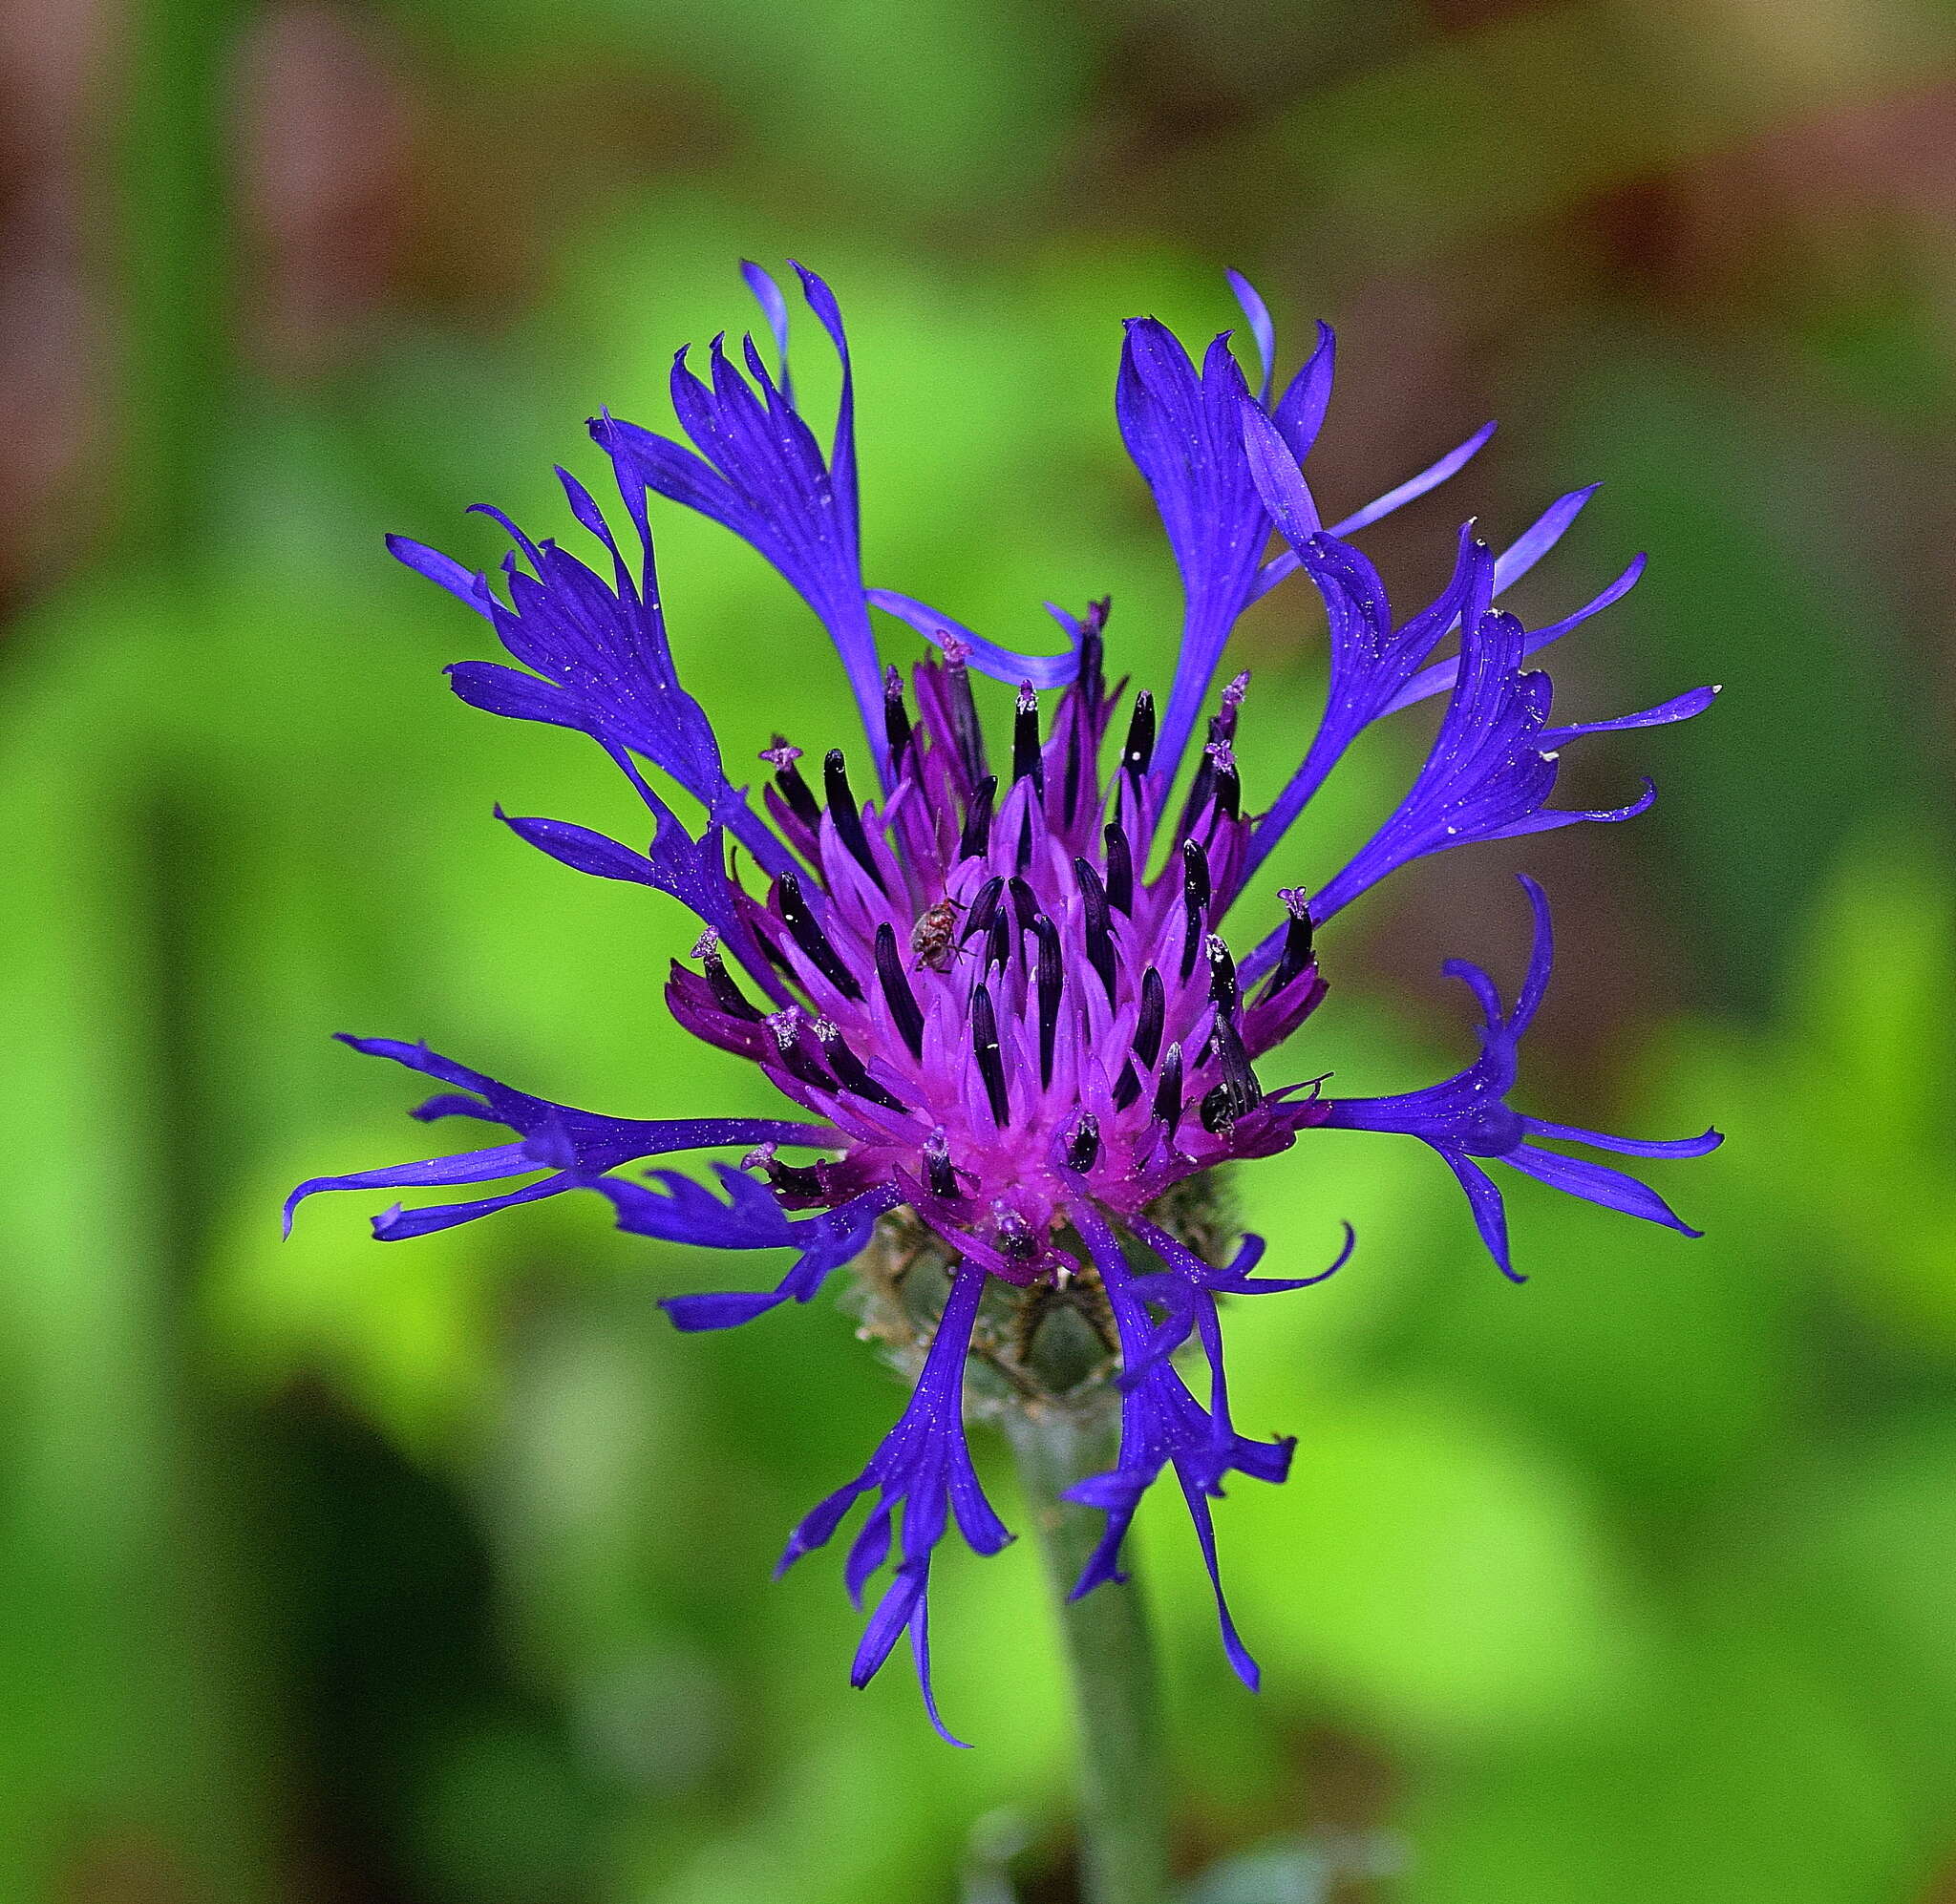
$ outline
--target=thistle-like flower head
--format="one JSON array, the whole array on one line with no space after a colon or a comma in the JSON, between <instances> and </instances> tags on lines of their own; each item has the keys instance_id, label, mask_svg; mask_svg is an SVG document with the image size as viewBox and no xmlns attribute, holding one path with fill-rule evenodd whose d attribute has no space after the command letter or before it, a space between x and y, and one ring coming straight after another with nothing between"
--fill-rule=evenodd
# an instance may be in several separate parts
<instances>
[{"instance_id":1,"label":"thistle-like flower head","mask_svg":"<svg viewBox=\"0 0 1956 1904\"><path fill-rule=\"evenodd\" d=\"M1335 1098L1305 1065L1259 1075L1322 1000L1320 930L1398 865L1447 848L1642 812L1651 793L1603 812L1550 807L1562 747L1597 730L1661 725L1700 712L1712 688L1610 721L1554 724L1549 679L1526 658L1626 592L1642 563L1562 621L1529 631L1497 602L1560 538L1591 492L1567 495L1499 555L1463 528L1448 584L1417 613L1400 617L1352 535L1459 469L1487 430L1371 505L1326 527L1302 471L1330 392L1332 334L1276 394L1268 314L1246 283L1233 279L1264 367L1253 390L1222 335L1196 361L1156 319L1129 324L1115 397L1121 436L1157 501L1187 604L1180 663L1164 695L1109 688L1106 601L1054 616L1068 642L1060 656L1015 654L905 594L864 587L860 557L851 366L840 313L825 283L797 266L804 297L841 359L840 411L825 450L796 403L787 370L787 304L772 278L745 267L778 348L777 372L749 338L739 368L715 339L704 379L677 357L670 395L691 448L606 414L590 430L614 468L628 535L563 471L569 509L606 553L605 571L514 526L502 584L404 538L393 552L486 619L514 662L456 664L451 683L474 707L588 733L630 779L652 817L644 851L563 820L500 815L524 839L582 873L658 887L695 912L704 929L667 984L671 1012L693 1035L761 1070L794 1111L780 1119L619 1120L536 1099L415 1044L349 1038L447 1087L414 1114L499 1123L510 1139L471 1153L307 1182L294 1192L529 1182L497 1195L381 1215L376 1237L406 1238L578 1187L606 1195L623 1230L708 1248L797 1252L776 1288L672 1297L663 1306L682 1330L725 1328L799 1300L895 1227L946 1270L923 1309L913 1400L870 1464L795 1530L783 1564L828 1540L859 1495L878 1494L845 1568L853 1594L896 1556L854 1665L862 1684L907 1632L930 1708L925 1595L932 1553L951 1518L982 1553L1010 1537L981 1491L963 1435L965 1375L988 1301L1013 1300L1014 1340L987 1351L1024 1387L1042 1380L1031 1341L1056 1298L1088 1314L1108 1353L1096 1384L1121 1414L1118 1462L1074 1491L1108 1520L1079 1593L1113 1577L1140 1494L1172 1467L1216 1577L1209 1502L1231 1470L1281 1481L1291 1447L1237 1433L1223 1379L1218 1298L1304 1287L1339 1266L1257 1279L1261 1238L1217 1238L1176 1214L1222 1164L1280 1153L1324 1124L1418 1136L1456 1171L1495 1261L1516 1280L1492 1161L1691 1235L1652 1191L1612 1167L1543 1147L1542 1139L1648 1156L1699 1154L1717 1135L1648 1144L1541 1121L1510 1108L1519 1045L1550 976L1547 901L1529 880L1536 945L1512 1008L1479 969L1456 964L1483 1012L1480 1056L1443 1083L1383 1099ZM751 542L810 604L832 637L864 721L861 740L809 753L777 738L759 803L729 780L710 719L678 684L653 571L650 495L706 513ZM1324 601L1330 634L1328 708L1300 766L1261 815L1247 808L1234 751L1248 677L1215 686L1231 628L1248 603L1299 569ZM1261 864L1354 740L1374 719L1444 693L1438 731L1407 793L1355 856L1310 889L1257 890ZM707 823L696 838L646 781L644 759L699 798ZM872 607L929 645L907 671L880 658ZM975 672L1014 688L1009 730L987 732L971 689ZM715 1189L643 1159L727 1146ZM1257 1680L1217 1587L1225 1647L1242 1678ZM730 839L761 869L758 890L730 871ZM1207 1378L1192 1387L1174 1356L1192 1343Z\"/></svg>"}]
</instances>

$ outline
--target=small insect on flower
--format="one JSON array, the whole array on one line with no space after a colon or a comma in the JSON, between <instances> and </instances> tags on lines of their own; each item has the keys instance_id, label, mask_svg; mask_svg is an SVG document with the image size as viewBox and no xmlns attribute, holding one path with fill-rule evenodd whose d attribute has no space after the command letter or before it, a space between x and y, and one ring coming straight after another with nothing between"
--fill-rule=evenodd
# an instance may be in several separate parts
<instances>
[{"instance_id":1,"label":"small insect on flower","mask_svg":"<svg viewBox=\"0 0 1956 1904\"><path fill-rule=\"evenodd\" d=\"M1653 793L1603 811L1551 807L1562 750L1588 733L1677 723L1710 705L1710 688L1614 719L1553 722L1549 677L1528 662L1635 583L1641 557L1591 601L1531 629L1497 603L1575 521L1592 491L1563 495L1499 552L1462 527L1448 582L1428 604L1402 614L1352 537L1460 470L1492 425L1377 499L1327 525L1303 471L1331 391L1330 330L1278 393L1268 311L1232 273L1259 361L1253 385L1224 332L1197 359L1155 318L1129 323L1114 392L1118 433L1155 499L1184 590L1182 641L1164 704L1144 686L1120 726L1104 669L1108 602L1054 614L1064 651L1018 653L861 574L853 371L840 313L826 283L797 265L804 299L841 361L840 411L825 453L787 377L788 306L772 277L745 266L778 354L712 343L709 378L675 361L670 396L692 447L609 415L592 421L637 545L630 554L584 483L559 471L570 512L604 552L596 568L490 511L515 541L501 580L399 537L393 553L487 622L518 666L466 660L448 670L457 694L486 712L585 732L624 772L650 817L644 851L567 820L500 815L521 839L585 875L658 888L706 927L666 992L681 1027L764 1076L795 1115L635 1120L600 1115L524 1093L415 1043L348 1039L442 1085L414 1115L485 1120L510 1134L481 1149L300 1184L287 1209L320 1190L443 1189L527 1179L500 1193L379 1216L377 1238L411 1238L578 1188L606 1198L623 1231L728 1252L788 1248L796 1262L776 1287L669 1297L662 1306L681 1330L725 1329L811 1297L850 1263L915 1394L869 1463L793 1531L782 1566L828 1541L860 1498L877 1494L843 1570L853 1596L889 1567L850 1674L861 1685L907 1634L932 1721L926 1596L934 1551L951 1522L981 1554L1010 1538L981 1489L964 1435L967 1395L1094 1406L1119 1423L1116 1465L1069 1492L1107 1519L1075 1594L1119 1579L1121 1548L1142 1494L1169 1468L1189 1506L1229 1661L1252 1687L1259 1674L1222 1602L1210 1505L1233 1472L1281 1482L1292 1444L1244 1436L1231 1421L1218 1299L1304 1288L1344 1263L1255 1278L1265 1242L1230 1223L1217 1171L1287 1151L1323 1126L1417 1137L1455 1173L1488 1252L1516 1281L1495 1161L1577 1196L1695 1236L1636 1177L1563 1146L1653 1158L1702 1154L1719 1135L1649 1142L1546 1121L1511 1107L1520 1040L1541 1003L1552 963L1547 899L1525 879L1535 944L1512 1005L1478 966L1454 963L1480 1013L1478 1055L1452 1078L1391 1096L1330 1098L1311 1063L1271 1087L1258 1073L1324 999L1327 927L1387 875L1420 856L1643 812ZM651 496L704 513L749 541L800 595L832 638L863 723L856 779L840 746L804 777L801 750L776 735L759 801L729 779L712 724L678 682L652 561ZM1327 706L1307 751L1260 812L1245 802L1235 743L1249 677L1215 684L1233 625L1251 603L1301 571L1329 623ZM1363 847L1308 885L1264 890L1264 862L1371 724L1437 695L1445 704L1424 764ZM976 670L1017 691L995 756L970 686ZM929 646L905 671L879 655L875 609ZM652 789L643 759L695 796L707 818L696 836ZM710 1184L643 1160L731 1149ZM736 844L765 876L757 897L729 872ZM1232 950L1239 907L1265 922Z\"/></svg>"},{"instance_id":2,"label":"small insect on flower","mask_svg":"<svg viewBox=\"0 0 1956 1904\"><path fill-rule=\"evenodd\" d=\"M961 901L946 896L922 913L912 926L910 942L915 958L912 970L947 971L952 958L964 956L965 949L956 942L958 918L965 910Z\"/></svg>"}]
</instances>

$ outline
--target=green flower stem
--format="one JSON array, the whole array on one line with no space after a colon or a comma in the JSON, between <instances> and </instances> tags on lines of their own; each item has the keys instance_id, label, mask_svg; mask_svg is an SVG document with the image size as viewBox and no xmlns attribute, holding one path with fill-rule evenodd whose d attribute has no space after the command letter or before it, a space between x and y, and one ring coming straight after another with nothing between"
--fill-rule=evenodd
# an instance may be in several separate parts
<instances>
[{"instance_id":1,"label":"green flower stem","mask_svg":"<svg viewBox=\"0 0 1956 1904\"><path fill-rule=\"evenodd\" d=\"M1080 1747L1082 1895L1087 1904L1164 1904L1169 1894L1167 1857L1167 1794L1156 1666L1144 1603L1137 1581L1103 1584L1074 1603L1066 1600L1105 1524L1101 1513L1061 1499L1075 1481L1113 1467L1119 1415L1111 1396L1081 1411L1048 1403L1003 1409L1005 1429L1013 1448L1029 1518L1037 1533L1056 1603L1074 1690Z\"/></svg>"}]
</instances>

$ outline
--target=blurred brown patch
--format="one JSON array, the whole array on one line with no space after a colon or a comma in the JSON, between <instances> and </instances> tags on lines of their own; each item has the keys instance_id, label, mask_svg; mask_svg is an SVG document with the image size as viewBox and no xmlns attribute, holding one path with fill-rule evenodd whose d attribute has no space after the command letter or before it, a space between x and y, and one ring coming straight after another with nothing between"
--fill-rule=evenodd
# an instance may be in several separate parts
<instances>
[{"instance_id":1,"label":"blurred brown patch","mask_svg":"<svg viewBox=\"0 0 1956 1904\"><path fill-rule=\"evenodd\" d=\"M247 42L238 79L240 158L244 212L251 253L246 332L260 360L275 369L301 372L323 370L349 350L360 322L384 303L397 272L410 225L416 106L399 74L399 52L376 26L317 0L299 0L265 14Z\"/></svg>"},{"instance_id":2,"label":"blurred brown patch","mask_svg":"<svg viewBox=\"0 0 1956 1904\"><path fill-rule=\"evenodd\" d=\"M103 21L95 0L39 0L39 5L0 8L0 603L12 596L50 553L58 536L58 510L103 419L95 379L104 340L101 315L88 288L83 215L89 122L96 110Z\"/></svg>"}]
</instances>

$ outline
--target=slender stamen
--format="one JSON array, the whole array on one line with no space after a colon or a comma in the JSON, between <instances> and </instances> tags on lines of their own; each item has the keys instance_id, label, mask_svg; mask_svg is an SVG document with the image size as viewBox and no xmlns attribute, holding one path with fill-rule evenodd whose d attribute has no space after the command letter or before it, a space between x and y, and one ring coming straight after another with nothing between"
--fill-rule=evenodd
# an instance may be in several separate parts
<instances>
[{"instance_id":1,"label":"slender stamen","mask_svg":"<svg viewBox=\"0 0 1956 1904\"><path fill-rule=\"evenodd\" d=\"M770 748L762 751L759 757L776 767L775 783L783 800L795 817L814 833L819 827L821 810L796 765L803 751L776 733Z\"/></svg>"},{"instance_id":2,"label":"slender stamen","mask_svg":"<svg viewBox=\"0 0 1956 1904\"><path fill-rule=\"evenodd\" d=\"M838 990L853 1001L861 1001L863 993L852 971L844 964L818 920L808 909L798 877L791 871L780 874L777 886L782 920L798 947Z\"/></svg>"},{"instance_id":3,"label":"slender stamen","mask_svg":"<svg viewBox=\"0 0 1956 1904\"><path fill-rule=\"evenodd\" d=\"M1110 906L1125 914L1132 916L1134 881L1132 853L1125 832L1117 822L1110 822L1103 831L1107 870L1106 885Z\"/></svg>"},{"instance_id":4,"label":"slender stamen","mask_svg":"<svg viewBox=\"0 0 1956 1904\"><path fill-rule=\"evenodd\" d=\"M1186 982L1194 971L1197 954L1204 934L1204 913L1211 897L1210 875L1206 854L1199 842L1192 839L1183 842L1184 939L1180 972L1182 981Z\"/></svg>"},{"instance_id":5,"label":"slender stamen","mask_svg":"<svg viewBox=\"0 0 1956 1904\"><path fill-rule=\"evenodd\" d=\"M814 1028L829 1066L843 1088L856 1095L899 1112L907 1112L909 1108L872 1077L833 1022L825 1018L817 1021Z\"/></svg>"},{"instance_id":6,"label":"slender stamen","mask_svg":"<svg viewBox=\"0 0 1956 1904\"><path fill-rule=\"evenodd\" d=\"M708 985L716 1005L729 1016L751 1023L759 1023L764 1014L747 999L730 973L716 946L707 948L700 954Z\"/></svg>"},{"instance_id":7,"label":"slender stamen","mask_svg":"<svg viewBox=\"0 0 1956 1904\"><path fill-rule=\"evenodd\" d=\"M1043 914L1035 920L1033 927L1037 940L1036 980L1039 1041L1039 1064L1042 1089L1051 1085L1057 1023L1063 985L1060 941L1056 925Z\"/></svg>"},{"instance_id":8,"label":"slender stamen","mask_svg":"<svg viewBox=\"0 0 1956 1904\"><path fill-rule=\"evenodd\" d=\"M999 1199L991 1206L1001 1253L1022 1263L1037 1256L1038 1250L1037 1237L1023 1213Z\"/></svg>"},{"instance_id":9,"label":"slender stamen","mask_svg":"<svg viewBox=\"0 0 1956 1904\"><path fill-rule=\"evenodd\" d=\"M1206 906L1211 897L1210 876L1206 853L1199 841L1185 840L1182 847L1184 898L1186 906L1193 909Z\"/></svg>"},{"instance_id":10,"label":"slender stamen","mask_svg":"<svg viewBox=\"0 0 1956 1904\"><path fill-rule=\"evenodd\" d=\"M1101 980L1111 1005L1115 1001L1116 989L1115 942L1112 935L1108 898L1097 873L1084 857L1074 857L1074 868L1083 904L1084 936L1089 960Z\"/></svg>"},{"instance_id":11,"label":"slender stamen","mask_svg":"<svg viewBox=\"0 0 1956 1904\"><path fill-rule=\"evenodd\" d=\"M985 958L987 968L996 965L1002 972L1010 963L1013 942L1012 915L1009 909L1001 905L995 911L988 932Z\"/></svg>"},{"instance_id":12,"label":"slender stamen","mask_svg":"<svg viewBox=\"0 0 1956 1904\"><path fill-rule=\"evenodd\" d=\"M955 1199L961 1195L944 1130L939 1126L925 1138L923 1153L927 1183L932 1195L941 1198Z\"/></svg>"},{"instance_id":13,"label":"slender stamen","mask_svg":"<svg viewBox=\"0 0 1956 1904\"><path fill-rule=\"evenodd\" d=\"M1219 1018L1212 1034L1214 1047L1229 1097L1232 1115L1241 1116L1255 1109L1263 1100L1263 1089L1252 1068L1238 1029L1231 1020Z\"/></svg>"},{"instance_id":14,"label":"slender stamen","mask_svg":"<svg viewBox=\"0 0 1956 1904\"><path fill-rule=\"evenodd\" d=\"M886 891L882 874L870 846L858 806L849 784L843 753L838 749L831 749L824 758L824 779L831 817L845 848L881 891Z\"/></svg>"},{"instance_id":15,"label":"slender stamen","mask_svg":"<svg viewBox=\"0 0 1956 1904\"><path fill-rule=\"evenodd\" d=\"M970 689L965 660L968 651L963 643L951 637L941 643L945 659L946 695L952 730L952 738L969 777L974 784L986 777L988 771L984 735Z\"/></svg>"},{"instance_id":16,"label":"slender stamen","mask_svg":"<svg viewBox=\"0 0 1956 1904\"><path fill-rule=\"evenodd\" d=\"M1037 697L1031 682L1020 685L1015 704L1012 774L1014 782L1030 776L1042 799L1044 791L1043 764L1039 732Z\"/></svg>"},{"instance_id":17,"label":"slender stamen","mask_svg":"<svg viewBox=\"0 0 1956 1904\"><path fill-rule=\"evenodd\" d=\"M1313 960L1313 926L1307 897L1301 888L1280 889L1279 897L1285 904L1288 917L1284 946L1278 963L1272 972L1265 995L1272 995L1288 984L1311 964Z\"/></svg>"},{"instance_id":18,"label":"slender stamen","mask_svg":"<svg viewBox=\"0 0 1956 1904\"><path fill-rule=\"evenodd\" d=\"M1159 973L1152 964L1144 971L1134 1045L1135 1051L1144 1067L1152 1068L1159 1052L1165 1016L1165 988Z\"/></svg>"},{"instance_id":19,"label":"slender stamen","mask_svg":"<svg viewBox=\"0 0 1956 1904\"><path fill-rule=\"evenodd\" d=\"M1239 819L1241 813L1241 782L1233 751L1225 741L1218 740L1205 749L1205 758L1211 763L1213 771L1213 796L1217 811L1229 819Z\"/></svg>"},{"instance_id":20,"label":"slender stamen","mask_svg":"<svg viewBox=\"0 0 1956 1904\"><path fill-rule=\"evenodd\" d=\"M1092 1169L1098 1156L1101 1139L1098 1120L1090 1112L1083 1112L1069 1141L1065 1154L1067 1167L1075 1172L1084 1174Z\"/></svg>"},{"instance_id":21,"label":"slender stamen","mask_svg":"<svg viewBox=\"0 0 1956 1904\"><path fill-rule=\"evenodd\" d=\"M767 1143L748 1153L741 1160L741 1169L759 1170L767 1176L771 1188L783 1197L799 1201L822 1200L826 1194L819 1174L819 1166L794 1165L778 1160L775 1144Z\"/></svg>"},{"instance_id":22,"label":"slender stamen","mask_svg":"<svg viewBox=\"0 0 1956 1904\"><path fill-rule=\"evenodd\" d=\"M1182 1051L1180 1043L1170 1044L1162 1062L1153 1104L1154 1116L1166 1124L1169 1136L1173 1138L1182 1113Z\"/></svg>"},{"instance_id":23,"label":"slender stamen","mask_svg":"<svg viewBox=\"0 0 1956 1904\"><path fill-rule=\"evenodd\" d=\"M1137 779L1146 772L1151 762L1155 741L1156 722L1154 698L1148 690L1142 689L1137 693L1123 749L1122 770Z\"/></svg>"},{"instance_id":24,"label":"slender stamen","mask_svg":"<svg viewBox=\"0 0 1956 1904\"><path fill-rule=\"evenodd\" d=\"M1075 692L1084 715L1090 720L1097 710L1104 692L1104 644L1102 631L1111 609L1111 598L1103 598L1090 603L1082 627Z\"/></svg>"},{"instance_id":25,"label":"slender stamen","mask_svg":"<svg viewBox=\"0 0 1956 1904\"><path fill-rule=\"evenodd\" d=\"M776 1047L780 1064L790 1074L803 1082L825 1090L836 1090L836 1082L802 1046L799 1036L804 1018L798 1008L789 1007L769 1017L766 1022Z\"/></svg>"},{"instance_id":26,"label":"slender stamen","mask_svg":"<svg viewBox=\"0 0 1956 1904\"><path fill-rule=\"evenodd\" d=\"M1002 1129L1010 1118L1010 1101L992 999L989 988L982 983L974 986L970 1001L972 1048L994 1121Z\"/></svg>"},{"instance_id":27,"label":"slender stamen","mask_svg":"<svg viewBox=\"0 0 1956 1904\"><path fill-rule=\"evenodd\" d=\"M1216 722L1217 737L1226 743L1233 743L1238 722L1239 712L1248 688L1250 677L1246 670L1238 673L1223 689L1221 698L1221 710Z\"/></svg>"},{"instance_id":28,"label":"slender stamen","mask_svg":"<svg viewBox=\"0 0 1956 1904\"><path fill-rule=\"evenodd\" d=\"M903 966L894 928L886 921L878 926L875 942L875 961L880 983L893 1021L915 1058L921 1058L925 1026L925 1020Z\"/></svg>"},{"instance_id":29,"label":"slender stamen","mask_svg":"<svg viewBox=\"0 0 1956 1904\"><path fill-rule=\"evenodd\" d=\"M905 704L902 675L896 666L892 665L886 669L884 681L884 725L891 770L893 773L902 772L904 754L911 739L912 728Z\"/></svg>"},{"instance_id":30,"label":"slender stamen","mask_svg":"<svg viewBox=\"0 0 1956 1904\"><path fill-rule=\"evenodd\" d=\"M1235 963L1222 938L1212 934L1206 940L1205 948L1210 969L1210 996L1220 1019L1233 1017L1238 1005L1239 990Z\"/></svg>"},{"instance_id":31,"label":"slender stamen","mask_svg":"<svg viewBox=\"0 0 1956 1904\"><path fill-rule=\"evenodd\" d=\"M997 785L996 777L988 774L978 782L967 808L959 849L960 858L982 857L989 848Z\"/></svg>"},{"instance_id":32,"label":"slender stamen","mask_svg":"<svg viewBox=\"0 0 1956 1904\"><path fill-rule=\"evenodd\" d=\"M1005 886L1005 876L994 876L984 884L971 905L960 935L960 943L965 942L987 932L998 908Z\"/></svg>"},{"instance_id":33,"label":"slender stamen","mask_svg":"<svg viewBox=\"0 0 1956 1904\"><path fill-rule=\"evenodd\" d=\"M1022 877L1014 876L1008 880L1008 887L1018 924L1022 930L1031 930L1040 911L1036 898L1028 882Z\"/></svg>"}]
</instances>

